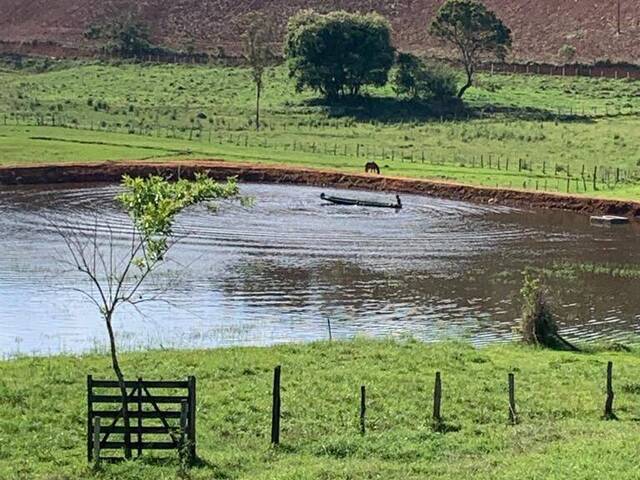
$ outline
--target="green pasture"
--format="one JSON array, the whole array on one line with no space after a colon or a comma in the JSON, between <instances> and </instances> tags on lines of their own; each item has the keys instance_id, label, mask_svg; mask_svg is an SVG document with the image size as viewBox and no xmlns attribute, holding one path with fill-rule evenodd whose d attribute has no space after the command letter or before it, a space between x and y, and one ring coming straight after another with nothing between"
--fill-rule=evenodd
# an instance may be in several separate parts
<instances>
[{"instance_id":1,"label":"green pasture","mask_svg":"<svg viewBox=\"0 0 640 480\"><path fill-rule=\"evenodd\" d=\"M597 351L588 353L561 353L508 345L477 349L457 342L428 345L410 339L378 341L359 339L349 342L291 345L268 348L238 348L203 351L158 351L124 354L122 365L129 378L178 379L195 374L198 382L197 420L199 462L189 471L181 472L176 453L145 454L141 460L93 469L86 461L86 374L99 378L111 378L108 356L29 358L0 362L0 478L5 479L297 479L515 479L640 479L637 451L640 386L637 374L640 364L638 352ZM278 448L270 447L271 385L275 365L282 365L282 443ZM431 420L434 371L442 371L444 427L434 430ZM603 421L606 364L613 360L616 421ZM515 372L518 425L510 425L508 417L507 374ZM367 386L367 434L359 433L359 386Z\"/></svg>"},{"instance_id":2,"label":"green pasture","mask_svg":"<svg viewBox=\"0 0 640 480\"><path fill-rule=\"evenodd\" d=\"M364 101L327 105L310 93L297 93L283 66L269 70L263 104L261 131L256 133L254 122L254 92L248 71L241 68L173 65L99 64L72 64L41 73L22 70L3 70L0 79L6 87L0 92L0 163L120 160L194 156L324 167L359 171L368 160L376 160L385 174L439 179L482 185L566 192L607 197L636 198L640 172L640 81L525 75L480 75L476 86L469 91L465 105L443 106L416 103L397 98L390 87L369 90Z\"/></svg>"}]
</instances>

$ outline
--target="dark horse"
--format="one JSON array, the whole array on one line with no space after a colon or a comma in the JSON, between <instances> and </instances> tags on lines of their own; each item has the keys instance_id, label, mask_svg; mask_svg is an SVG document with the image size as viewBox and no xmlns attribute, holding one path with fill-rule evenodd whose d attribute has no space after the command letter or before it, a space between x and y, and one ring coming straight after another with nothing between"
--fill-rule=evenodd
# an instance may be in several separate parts
<instances>
[{"instance_id":1,"label":"dark horse","mask_svg":"<svg viewBox=\"0 0 640 480\"><path fill-rule=\"evenodd\" d=\"M380 174L380 169L378 165L374 162L367 162L365 166L365 171L366 173L373 172L377 174Z\"/></svg>"}]
</instances>

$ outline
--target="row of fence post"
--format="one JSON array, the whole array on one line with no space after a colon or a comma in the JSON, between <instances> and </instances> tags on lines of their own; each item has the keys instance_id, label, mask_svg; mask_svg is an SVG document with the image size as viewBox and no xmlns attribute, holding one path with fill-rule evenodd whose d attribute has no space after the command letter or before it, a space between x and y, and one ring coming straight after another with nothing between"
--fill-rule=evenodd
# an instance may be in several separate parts
<instances>
[{"instance_id":1,"label":"row of fence post","mask_svg":"<svg viewBox=\"0 0 640 480\"><path fill-rule=\"evenodd\" d=\"M281 422L281 366L277 366L274 371L272 417L271 443L277 446L280 442ZM432 420L434 425L437 429L444 424L444 418L442 414L442 396L443 386L441 372L437 371L435 377L433 396L433 407ZM613 362L609 361L607 365L606 384L606 395L603 418L607 420L617 419L613 407L614 402L613 379ZM508 398L508 419L510 424L515 425L519 423L519 419L516 400L516 388L515 373L511 372L507 376ZM366 434L366 423L367 405L366 386L361 384L360 391L359 414L359 428L361 436Z\"/></svg>"},{"instance_id":2,"label":"row of fence post","mask_svg":"<svg viewBox=\"0 0 640 480\"><path fill-rule=\"evenodd\" d=\"M286 152L290 147L292 151L310 151L315 154L320 153L346 156L352 156L394 162L398 159L402 162L421 163L428 163L432 165L456 165L462 168L467 166L494 169L501 171L511 171L510 157L497 154L488 154L486 160L484 154L467 158L456 155L450 159L436 158L431 155L426 155L424 150L414 151L387 149L383 147L370 149L368 145L358 143L354 146L353 154L348 151L347 144L343 144L340 149L337 143L330 145L322 144L323 148L319 148L321 144L310 143L307 150L303 143L295 141L291 144L269 144L266 138L258 146L265 148L283 148ZM587 192L589 185L594 192L604 185L607 189L624 182L636 179L640 176L640 172L618 167L602 167L594 166L593 174L586 173L586 165L583 164L577 175L571 176L570 165L555 164L555 171L547 172L548 162L543 161L540 170L544 180L542 185L540 178L530 179L525 179L522 185L523 189L534 188L538 190L544 185L543 190L548 190L548 179L557 179L555 191L564 190L568 193L572 191L572 179L575 183L573 191L580 192L581 186L583 192ZM519 173L530 171L532 176L537 176L535 162L517 158L517 169ZM231 134L228 143L250 147L248 135L238 135L236 142ZM189 129L189 140L193 141L194 131L199 132L193 129ZM208 142L212 143L212 130L209 129ZM221 145L226 142L221 134L218 139ZM562 178L566 179L566 188L559 183ZM177 138L173 129L173 137L166 138ZM202 131L197 136L201 139Z\"/></svg>"},{"instance_id":3,"label":"row of fence post","mask_svg":"<svg viewBox=\"0 0 640 480\"><path fill-rule=\"evenodd\" d=\"M628 80L632 78L640 78L640 70L634 69L632 74L631 70L623 68L610 68L594 66L568 65L532 64L501 64L497 66L492 62L489 66L485 65L480 66L481 70L489 71L492 75L496 73L517 74L531 74L555 76L565 76L607 78L619 79L624 78Z\"/></svg>"},{"instance_id":4,"label":"row of fence post","mask_svg":"<svg viewBox=\"0 0 640 480\"><path fill-rule=\"evenodd\" d=\"M404 150L387 149L383 147L378 151L375 147L372 151L368 145L357 143L355 147L354 156L358 158L368 158L394 161L399 158L401 162L408 161L416 163L416 157L423 163L435 165L458 164L464 168L469 162L473 168L484 168L510 171L510 157L499 154L488 154L485 162L485 155L472 156L470 160L464 157L454 156L452 160L445 160L428 155L422 150L408 152ZM609 187L633 177L627 169L616 167L601 167L595 166L592 175L586 173L586 165L582 164L581 173L577 176L572 176L570 172L570 165L561 165L556 162L554 173L550 178L560 178L559 173L566 172L562 177L573 179L576 183L576 191L578 191L578 179L582 180L583 191L587 191L587 180L591 184L594 191L598 190L598 172L600 172L600 182ZM333 146L324 144L321 150L315 142L309 144L308 149L313 153L331 153L335 156L350 156L347 145L343 144L340 149L336 142ZM517 159L517 172L528 171L535 175L535 163L530 160ZM238 140L234 142L232 134L227 143L239 146L249 147L248 135L238 135ZM290 146L293 151L305 151L304 143L295 141ZM543 176L547 175L547 162L543 161L540 168ZM265 148L270 148L266 137L258 146ZM282 147L286 151L289 145L271 144L272 148ZM212 130L209 128L208 143L212 143ZM189 140L193 140L193 129L189 129ZM224 144L223 136L219 136L220 145ZM571 190L568 185L567 191Z\"/></svg>"}]
</instances>

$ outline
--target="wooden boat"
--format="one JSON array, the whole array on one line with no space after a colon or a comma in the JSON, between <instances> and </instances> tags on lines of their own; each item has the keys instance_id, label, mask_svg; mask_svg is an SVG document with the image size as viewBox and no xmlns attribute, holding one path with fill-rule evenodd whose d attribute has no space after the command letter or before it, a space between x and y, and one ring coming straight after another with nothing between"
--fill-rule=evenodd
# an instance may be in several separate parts
<instances>
[{"instance_id":1,"label":"wooden boat","mask_svg":"<svg viewBox=\"0 0 640 480\"><path fill-rule=\"evenodd\" d=\"M604 215L602 216L591 216L589 221L593 224L598 225L618 225L627 224L631 221L626 217L610 215Z\"/></svg>"},{"instance_id":2,"label":"wooden boat","mask_svg":"<svg viewBox=\"0 0 640 480\"><path fill-rule=\"evenodd\" d=\"M323 193L320 196L321 199L329 202L335 204L339 205L360 206L382 208L390 208L398 210L402 208L402 204L399 196L397 194L396 197L397 203L393 204L389 203L354 199L332 196L328 196Z\"/></svg>"}]
</instances>

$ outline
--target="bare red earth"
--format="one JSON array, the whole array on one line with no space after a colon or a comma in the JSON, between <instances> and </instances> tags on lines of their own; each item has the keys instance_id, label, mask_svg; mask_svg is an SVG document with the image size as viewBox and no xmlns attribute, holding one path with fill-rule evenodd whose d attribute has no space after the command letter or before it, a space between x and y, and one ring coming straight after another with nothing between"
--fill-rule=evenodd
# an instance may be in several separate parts
<instances>
[{"instance_id":1,"label":"bare red earth","mask_svg":"<svg viewBox=\"0 0 640 480\"><path fill-rule=\"evenodd\" d=\"M398 47L439 55L448 53L425 33L429 22L442 0L151 0L0 0L0 41L9 42L0 46L0 51L17 50L21 44L28 50L57 51L50 45L42 44L37 48L23 44L36 40L74 49L93 46L83 38L83 33L91 24L117 10L136 8L143 19L150 24L156 41L164 45L180 48L193 41L198 50L214 52L222 48L229 54L237 53L239 44L235 20L250 10L264 10L272 14L283 29L289 16L304 8L312 8L322 11L341 9L357 11L377 11L388 17L393 24L395 41ZM617 34L617 1L611 0L485 0L486 4L497 12L513 30L515 42L512 60L521 61L551 62L558 61L558 49L566 43L577 48L577 61L588 62L603 59L640 63L640 0L622 0L621 35Z\"/></svg>"},{"instance_id":2,"label":"bare red earth","mask_svg":"<svg viewBox=\"0 0 640 480\"><path fill-rule=\"evenodd\" d=\"M481 203L492 203L529 208L560 209L589 214L609 214L633 217L640 216L640 203L636 202L585 198L574 196L471 186L426 180L358 174L347 174L330 170L309 169L275 165L262 165L214 160L191 160L167 162L110 162L99 164L40 165L17 167L0 167L0 185L106 182L118 182L124 174L143 176L155 174L176 178L177 176L192 177L195 172L207 172L211 177L222 180L232 176L238 177L241 181L264 183L279 183L416 194Z\"/></svg>"}]
</instances>

